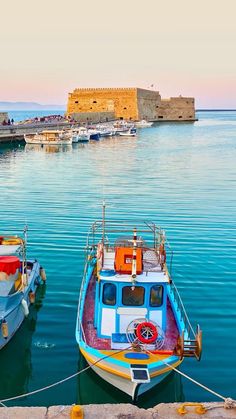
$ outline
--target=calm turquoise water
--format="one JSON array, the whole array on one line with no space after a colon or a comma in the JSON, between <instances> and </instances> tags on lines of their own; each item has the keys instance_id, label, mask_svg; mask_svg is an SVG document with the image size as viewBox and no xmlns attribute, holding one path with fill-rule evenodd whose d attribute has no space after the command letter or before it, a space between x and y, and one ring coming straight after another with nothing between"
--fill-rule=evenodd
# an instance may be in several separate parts
<instances>
[{"instance_id":1,"label":"calm turquoise water","mask_svg":"<svg viewBox=\"0 0 236 419\"><path fill-rule=\"evenodd\" d=\"M150 219L165 228L174 252L173 276L178 287L193 325L200 323L203 330L203 356L200 363L192 359L186 359L180 369L224 396L236 398L235 374L236 370L236 342L235 338L236 300L236 112L198 112L199 122L192 124L162 124L138 131L138 138L112 138L84 145L77 145L58 150L47 148L4 145L0 147L0 158L1 232L20 231L26 221L29 226L29 256L37 257L46 270L48 278L46 288L39 289L37 305L33 309L30 316L12 340L0 353L0 399L37 389L72 374L84 366L84 362L79 356L74 335L79 288L82 276L84 256L83 250L89 225L101 215L101 201L105 197L109 217L117 219ZM19 400L15 405L42 405L102 402L128 402L129 398L100 379L90 371L80 377L40 394ZM173 373L167 380L140 399L139 404L146 407L164 401L190 400L195 401L217 400L211 395Z\"/></svg>"}]
</instances>

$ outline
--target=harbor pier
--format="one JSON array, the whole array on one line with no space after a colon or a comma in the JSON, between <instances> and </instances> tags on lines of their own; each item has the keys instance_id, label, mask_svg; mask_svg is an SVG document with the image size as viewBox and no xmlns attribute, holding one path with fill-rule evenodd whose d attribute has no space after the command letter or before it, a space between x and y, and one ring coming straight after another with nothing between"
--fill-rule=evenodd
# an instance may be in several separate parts
<instances>
[{"instance_id":1,"label":"harbor pier","mask_svg":"<svg viewBox=\"0 0 236 419\"><path fill-rule=\"evenodd\" d=\"M61 406L63 405L47 407L0 407L0 419L55 419L70 419L98 419L127 419L178 419L184 416L186 419L196 419L202 416L205 419L228 419L236 417L236 407L230 409L224 408L223 403L210 402L212 403L162 403L148 409L143 409L131 404L101 404L78 406L79 405L69 406Z\"/></svg>"}]
</instances>

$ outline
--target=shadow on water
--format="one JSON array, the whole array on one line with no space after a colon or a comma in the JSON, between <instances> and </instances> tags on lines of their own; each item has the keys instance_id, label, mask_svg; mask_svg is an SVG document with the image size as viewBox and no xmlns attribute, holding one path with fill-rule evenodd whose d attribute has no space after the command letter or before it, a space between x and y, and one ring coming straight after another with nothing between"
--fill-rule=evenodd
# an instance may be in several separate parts
<instances>
[{"instance_id":1,"label":"shadow on water","mask_svg":"<svg viewBox=\"0 0 236 419\"><path fill-rule=\"evenodd\" d=\"M78 376L77 385L77 397L76 404L89 404L112 403L132 403L131 397L122 392L99 377L92 369L89 369ZM184 401L184 396L182 383L180 375L172 372L159 384L152 389L140 396L135 404L140 407L145 408L149 408L154 406L159 403L178 402ZM78 370L81 370L88 365L83 357L81 355L78 365Z\"/></svg>"},{"instance_id":2,"label":"shadow on water","mask_svg":"<svg viewBox=\"0 0 236 419\"><path fill-rule=\"evenodd\" d=\"M23 322L19 329L10 341L0 352L0 369L1 373L0 378L0 399L10 398L20 394L27 393L29 381L32 375L31 350L32 337L36 329L37 315L42 305L46 290L46 284L43 284L38 287L36 295L36 300L34 304L30 306L29 315Z\"/></svg>"},{"instance_id":3,"label":"shadow on water","mask_svg":"<svg viewBox=\"0 0 236 419\"><path fill-rule=\"evenodd\" d=\"M11 153L15 151L22 150L20 151L24 150L25 141L11 141L11 142L1 143L0 141L0 156L3 155L8 154L6 153Z\"/></svg>"}]
</instances>

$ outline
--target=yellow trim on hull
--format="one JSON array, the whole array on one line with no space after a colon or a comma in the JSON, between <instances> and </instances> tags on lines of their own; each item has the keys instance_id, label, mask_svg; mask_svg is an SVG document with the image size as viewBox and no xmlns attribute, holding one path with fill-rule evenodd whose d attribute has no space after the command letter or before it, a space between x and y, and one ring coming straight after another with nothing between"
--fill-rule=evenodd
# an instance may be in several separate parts
<instances>
[{"instance_id":1,"label":"yellow trim on hull","mask_svg":"<svg viewBox=\"0 0 236 419\"><path fill-rule=\"evenodd\" d=\"M123 378L130 380L130 375L128 375L116 369L113 369L98 362L95 366L114 375L117 375ZM168 371L170 371L173 369L170 367L166 367L151 374L150 375L151 378L161 375ZM87 354L87 352L80 348L80 350L83 355L88 362L92 363L96 362L96 359ZM113 351L104 351L100 354L105 356L110 355ZM180 360L173 364L171 366L175 368L182 363L182 360ZM156 361L164 359L168 357L163 357L161 358L156 359ZM111 358L118 358L117 355L113 354L115 355ZM127 362L128 365L127 359L124 360ZM157 357L156 354L155 357ZM104 361L106 361L105 358Z\"/></svg>"}]
</instances>

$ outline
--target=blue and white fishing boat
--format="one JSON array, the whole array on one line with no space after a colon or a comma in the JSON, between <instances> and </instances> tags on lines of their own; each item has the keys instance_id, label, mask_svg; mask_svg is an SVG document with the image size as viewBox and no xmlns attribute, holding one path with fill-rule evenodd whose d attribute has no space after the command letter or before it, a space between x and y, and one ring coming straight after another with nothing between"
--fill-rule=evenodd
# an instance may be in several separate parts
<instances>
[{"instance_id":1,"label":"blue and white fishing boat","mask_svg":"<svg viewBox=\"0 0 236 419\"><path fill-rule=\"evenodd\" d=\"M129 223L110 221L105 220L105 205L103 205L103 220L94 222L89 232L86 249L86 261L80 294L76 330L76 337L81 353L97 374L111 384L129 395L134 399L162 381L173 369L179 366L184 357L195 357L200 361L202 344L202 334L198 325L196 333L190 323L176 287L171 277L172 253L165 236L165 232L153 223L147 222L134 227Z\"/></svg>"},{"instance_id":2,"label":"blue and white fishing boat","mask_svg":"<svg viewBox=\"0 0 236 419\"><path fill-rule=\"evenodd\" d=\"M17 236L12 236L4 235L0 237L0 349L6 345L20 326L24 319L29 314L29 305L34 302L36 289L42 280L46 279L45 273L37 260L28 260L26 255L27 235L27 228L24 231L24 238Z\"/></svg>"},{"instance_id":3,"label":"blue and white fishing boat","mask_svg":"<svg viewBox=\"0 0 236 419\"><path fill-rule=\"evenodd\" d=\"M90 140L96 140L96 141L100 140L101 134L100 136L100 132L96 129L91 128L87 130L89 131L88 132L90 136Z\"/></svg>"},{"instance_id":4,"label":"blue and white fishing boat","mask_svg":"<svg viewBox=\"0 0 236 419\"><path fill-rule=\"evenodd\" d=\"M136 128L133 126L128 129L129 130L124 131L120 131L119 134L121 136L136 137L137 133Z\"/></svg>"}]
</instances>

